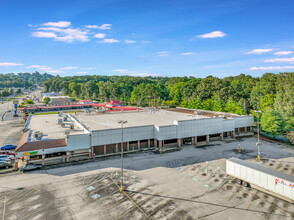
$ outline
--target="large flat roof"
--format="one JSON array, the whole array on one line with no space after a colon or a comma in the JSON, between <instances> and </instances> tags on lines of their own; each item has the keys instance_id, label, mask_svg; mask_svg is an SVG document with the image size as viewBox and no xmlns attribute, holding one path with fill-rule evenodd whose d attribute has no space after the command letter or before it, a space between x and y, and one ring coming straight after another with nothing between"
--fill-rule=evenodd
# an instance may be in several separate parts
<instances>
[{"instance_id":1,"label":"large flat roof","mask_svg":"<svg viewBox=\"0 0 294 220\"><path fill-rule=\"evenodd\" d=\"M65 131L70 129L70 124L73 124L73 122L69 121L69 117L67 122L64 122L65 126L66 127L61 127L61 125L58 125L58 118L62 118L57 114L48 114L46 115L33 115L31 118L30 124L29 124L28 128L33 131L33 133L37 131L43 132L43 140L65 138ZM80 134L85 133L80 129L76 126L75 125L74 130L70 130L70 134Z\"/></svg>"},{"instance_id":2,"label":"large flat roof","mask_svg":"<svg viewBox=\"0 0 294 220\"><path fill-rule=\"evenodd\" d=\"M131 127L153 125L163 126L166 125L172 125L175 120L190 120L197 117L199 118L206 118L205 116L188 114L162 110L159 110L152 113L149 111L131 112L115 113L103 114L91 113L93 114L78 113L75 117L84 125L91 130L95 130L114 129L120 127L117 121L123 120L129 122L124 125L124 127Z\"/></svg>"}]
</instances>

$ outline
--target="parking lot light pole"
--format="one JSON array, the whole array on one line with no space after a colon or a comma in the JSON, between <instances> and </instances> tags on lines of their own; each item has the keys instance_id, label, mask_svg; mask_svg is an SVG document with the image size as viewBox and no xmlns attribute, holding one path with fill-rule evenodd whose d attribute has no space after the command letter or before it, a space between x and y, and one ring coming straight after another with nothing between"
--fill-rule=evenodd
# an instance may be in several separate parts
<instances>
[{"instance_id":1,"label":"parking lot light pole","mask_svg":"<svg viewBox=\"0 0 294 220\"><path fill-rule=\"evenodd\" d=\"M255 110L255 111L258 115L257 116L258 130L258 142L256 144L258 147L258 158L256 159L260 160L261 159L260 154L260 144L261 146L260 139L260 133L259 135L260 131L259 117L259 113L261 113L261 111L259 111Z\"/></svg>"},{"instance_id":2,"label":"parking lot light pole","mask_svg":"<svg viewBox=\"0 0 294 220\"><path fill-rule=\"evenodd\" d=\"M121 124L121 179L122 177L121 182L121 186L120 191L123 191L123 124L127 123L127 121L126 121L121 120L117 122L120 124Z\"/></svg>"}]
</instances>

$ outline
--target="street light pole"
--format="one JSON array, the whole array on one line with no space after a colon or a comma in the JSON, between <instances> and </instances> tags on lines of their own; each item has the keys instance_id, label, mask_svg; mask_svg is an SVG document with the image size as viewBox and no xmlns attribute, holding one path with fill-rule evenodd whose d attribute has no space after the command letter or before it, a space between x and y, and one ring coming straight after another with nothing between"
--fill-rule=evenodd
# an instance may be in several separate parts
<instances>
[{"instance_id":1,"label":"street light pole","mask_svg":"<svg viewBox=\"0 0 294 220\"><path fill-rule=\"evenodd\" d=\"M260 154L260 144L261 146L260 139L260 130L259 117L259 113L262 111L255 111L258 115L257 116L258 130L258 142L256 144L258 147L258 158L256 159L260 160L261 159Z\"/></svg>"},{"instance_id":2,"label":"street light pole","mask_svg":"<svg viewBox=\"0 0 294 220\"><path fill-rule=\"evenodd\" d=\"M121 124L121 179L122 177L121 182L121 186L120 191L123 191L123 177L124 179L123 174L123 124L127 123L127 121L124 121L122 120L117 122L120 124Z\"/></svg>"}]
</instances>

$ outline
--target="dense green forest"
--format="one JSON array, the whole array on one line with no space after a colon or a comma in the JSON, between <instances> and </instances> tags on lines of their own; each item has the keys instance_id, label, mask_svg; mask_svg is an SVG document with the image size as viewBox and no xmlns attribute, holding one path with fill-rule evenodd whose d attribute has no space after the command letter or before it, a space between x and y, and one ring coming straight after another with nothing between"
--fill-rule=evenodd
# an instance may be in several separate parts
<instances>
[{"instance_id":1,"label":"dense green forest","mask_svg":"<svg viewBox=\"0 0 294 220\"><path fill-rule=\"evenodd\" d=\"M9 88L13 87L22 88L28 88L34 86L35 84L39 84L44 81L48 79L52 78L55 76L48 74L41 74L37 72L33 73L21 73L13 74L15 73L4 74L0 74L0 88Z\"/></svg>"},{"instance_id":2,"label":"dense green forest","mask_svg":"<svg viewBox=\"0 0 294 220\"><path fill-rule=\"evenodd\" d=\"M205 78L183 77L142 77L120 76L105 76L97 75L89 76L55 77L43 82L44 92L58 91L62 91L64 95L69 95L78 99L88 99L97 100L102 102L114 99L123 101L129 105L146 106L150 105L174 107L178 106L196 109L201 109L226 112L230 112L240 114L252 114L257 116L255 110L260 110L261 121L262 129L273 134L284 134L289 131L294 129L294 73L282 73L278 74L266 73L261 78L242 74L221 79L213 76L208 76Z\"/></svg>"}]
</instances>

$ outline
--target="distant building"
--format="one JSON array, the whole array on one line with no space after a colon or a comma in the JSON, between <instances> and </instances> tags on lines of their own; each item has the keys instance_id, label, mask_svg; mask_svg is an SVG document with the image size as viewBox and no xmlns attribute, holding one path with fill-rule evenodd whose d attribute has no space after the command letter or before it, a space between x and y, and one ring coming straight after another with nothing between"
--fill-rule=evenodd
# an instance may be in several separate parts
<instances>
[{"instance_id":1,"label":"distant building","mask_svg":"<svg viewBox=\"0 0 294 220\"><path fill-rule=\"evenodd\" d=\"M117 100L113 100L109 102L106 104L106 107L123 106L123 102L121 102Z\"/></svg>"},{"instance_id":2,"label":"distant building","mask_svg":"<svg viewBox=\"0 0 294 220\"><path fill-rule=\"evenodd\" d=\"M44 97L55 96L59 96L60 94L56 92L53 92L49 93L42 93L41 96Z\"/></svg>"},{"instance_id":3,"label":"distant building","mask_svg":"<svg viewBox=\"0 0 294 220\"><path fill-rule=\"evenodd\" d=\"M71 97L67 96L45 96L50 98L50 102L48 103L53 104L69 104L71 101ZM44 96L43 99L45 98Z\"/></svg>"},{"instance_id":4,"label":"distant building","mask_svg":"<svg viewBox=\"0 0 294 220\"><path fill-rule=\"evenodd\" d=\"M80 99L79 104L92 104L93 102L94 101L86 100L81 100Z\"/></svg>"}]
</instances>

